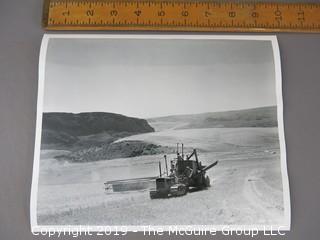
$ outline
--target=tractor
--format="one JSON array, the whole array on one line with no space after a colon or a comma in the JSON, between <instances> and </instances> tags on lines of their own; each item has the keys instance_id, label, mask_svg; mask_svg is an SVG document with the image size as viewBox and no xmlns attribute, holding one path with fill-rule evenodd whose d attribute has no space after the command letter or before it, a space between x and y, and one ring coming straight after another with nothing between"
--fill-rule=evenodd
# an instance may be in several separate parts
<instances>
[{"instance_id":1,"label":"tractor","mask_svg":"<svg viewBox=\"0 0 320 240\"><path fill-rule=\"evenodd\" d=\"M164 156L166 171L162 174L161 162L159 162L159 170L160 174L155 180L155 188L151 188L149 193L151 199L160 198L164 198L182 196L192 189L201 190L210 187L210 178L206 175L206 171L217 165L218 161L216 161L211 164L207 166L202 165L199 161L196 149L189 155L184 155L183 149L183 144L181 144L181 154L179 151L179 144L177 144L176 158L172 160L170 165L170 169L168 172L167 155ZM190 159L194 156L194 160Z\"/></svg>"}]
</instances>

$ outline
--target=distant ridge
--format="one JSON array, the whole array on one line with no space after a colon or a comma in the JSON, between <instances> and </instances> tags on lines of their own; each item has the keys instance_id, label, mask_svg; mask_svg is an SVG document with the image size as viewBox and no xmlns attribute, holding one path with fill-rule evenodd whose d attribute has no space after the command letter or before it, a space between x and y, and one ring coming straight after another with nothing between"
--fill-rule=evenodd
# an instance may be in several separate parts
<instances>
[{"instance_id":1,"label":"distant ridge","mask_svg":"<svg viewBox=\"0 0 320 240\"><path fill-rule=\"evenodd\" d=\"M277 106L268 106L266 107L255 108L249 109L237 110L221 112L214 112L197 114L177 115L154 118L148 119L148 122L158 131L169 129L178 129L201 128L226 128L249 127L277 127Z\"/></svg>"}]
</instances>

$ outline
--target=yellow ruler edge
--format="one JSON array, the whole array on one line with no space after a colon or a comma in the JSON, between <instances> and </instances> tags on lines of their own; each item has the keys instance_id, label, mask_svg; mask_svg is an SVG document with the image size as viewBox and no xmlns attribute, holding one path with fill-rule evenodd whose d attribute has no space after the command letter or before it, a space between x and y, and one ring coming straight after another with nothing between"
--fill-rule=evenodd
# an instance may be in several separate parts
<instances>
[{"instance_id":1,"label":"yellow ruler edge","mask_svg":"<svg viewBox=\"0 0 320 240\"><path fill-rule=\"evenodd\" d=\"M217 32L320 32L320 3L297 3L253 2L222 2L187 0L95 0L45 0L43 12L43 27L48 30L100 30L153 31L194 31Z\"/></svg>"}]
</instances>

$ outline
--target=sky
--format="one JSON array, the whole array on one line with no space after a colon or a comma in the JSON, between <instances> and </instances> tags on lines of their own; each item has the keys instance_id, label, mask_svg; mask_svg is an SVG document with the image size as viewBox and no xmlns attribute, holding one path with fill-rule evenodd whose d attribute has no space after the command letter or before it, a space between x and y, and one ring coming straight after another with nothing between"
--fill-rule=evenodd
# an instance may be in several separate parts
<instances>
[{"instance_id":1,"label":"sky","mask_svg":"<svg viewBox=\"0 0 320 240\"><path fill-rule=\"evenodd\" d=\"M275 74L271 41L235 40L166 40L144 39L71 39L51 38L48 45L45 70L44 107L44 112L112 112L134 117L147 118L171 115L224 111L276 105Z\"/></svg>"}]
</instances>

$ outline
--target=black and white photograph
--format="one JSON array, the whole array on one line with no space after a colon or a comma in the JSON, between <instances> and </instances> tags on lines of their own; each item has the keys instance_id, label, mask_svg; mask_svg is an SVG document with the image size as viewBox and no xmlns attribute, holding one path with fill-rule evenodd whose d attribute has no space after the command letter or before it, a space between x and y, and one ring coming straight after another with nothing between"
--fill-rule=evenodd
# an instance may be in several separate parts
<instances>
[{"instance_id":1,"label":"black and white photograph","mask_svg":"<svg viewBox=\"0 0 320 240\"><path fill-rule=\"evenodd\" d=\"M141 226L197 226L228 227L244 226L261 228L279 227L290 230L290 202L284 129L280 56L276 36L152 35L90 35L46 34L43 39L40 53L36 135L30 209L32 230L50 227L73 226L126 226L132 230L141 230Z\"/></svg>"}]
</instances>

